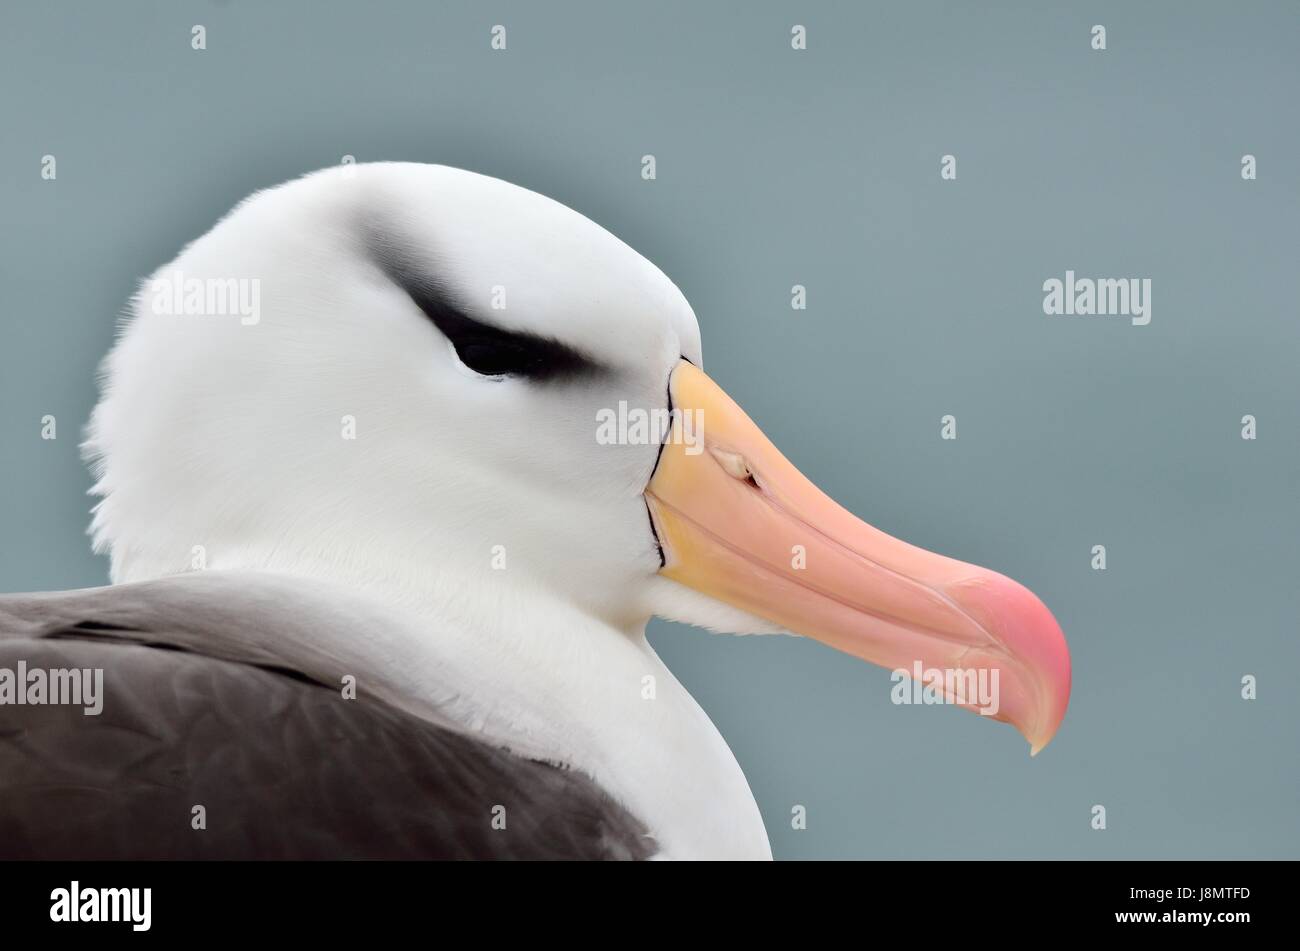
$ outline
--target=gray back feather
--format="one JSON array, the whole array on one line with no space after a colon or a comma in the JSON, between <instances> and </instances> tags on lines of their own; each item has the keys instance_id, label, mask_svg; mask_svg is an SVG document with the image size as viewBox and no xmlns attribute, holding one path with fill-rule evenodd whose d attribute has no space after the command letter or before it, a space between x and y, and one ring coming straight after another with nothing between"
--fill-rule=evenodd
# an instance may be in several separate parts
<instances>
[{"instance_id":1,"label":"gray back feather","mask_svg":"<svg viewBox=\"0 0 1300 951\"><path fill-rule=\"evenodd\" d=\"M343 597L323 597L319 585L275 576L202 572L155 581L76 591L0 596L0 669L101 668L103 672L103 712L87 717L80 706L0 705L0 858L132 859L137 858L510 858L537 859L647 858L657 850L645 827L585 776L490 745L428 709L406 704L391 691L359 691L356 699L343 699L340 674L355 671L356 657L340 657L337 638L321 636L323 628L347 625L362 637L385 617Z\"/></svg>"}]
</instances>

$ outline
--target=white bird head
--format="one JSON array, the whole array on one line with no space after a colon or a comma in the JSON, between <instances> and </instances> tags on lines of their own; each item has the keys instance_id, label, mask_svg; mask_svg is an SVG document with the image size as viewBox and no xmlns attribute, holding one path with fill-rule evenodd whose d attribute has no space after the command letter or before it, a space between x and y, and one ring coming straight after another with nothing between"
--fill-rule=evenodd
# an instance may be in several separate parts
<instances>
[{"instance_id":1,"label":"white bird head","mask_svg":"<svg viewBox=\"0 0 1300 951\"><path fill-rule=\"evenodd\" d=\"M86 449L98 472L95 544L110 553L114 581L149 578L205 566L309 573L433 597L464 619L525 615L537 603L560 603L626 631L656 614L730 632L793 630L891 668L996 666L1003 676L999 719L1011 719L1038 749L1061 723L1069 690L1069 657L1056 621L1031 593L1001 575L915 549L861 523L812 487L702 371L699 328L684 295L655 266L596 224L545 197L487 177L438 166L387 163L326 170L251 197L142 286L108 362Z\"/></svg>"}]
</instances>

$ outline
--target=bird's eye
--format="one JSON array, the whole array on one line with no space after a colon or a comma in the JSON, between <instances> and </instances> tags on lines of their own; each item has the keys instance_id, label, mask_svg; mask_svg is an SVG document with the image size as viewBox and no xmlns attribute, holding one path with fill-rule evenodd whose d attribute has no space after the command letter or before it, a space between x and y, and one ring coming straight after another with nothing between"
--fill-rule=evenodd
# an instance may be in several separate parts
<instances>
[{"instance_id":1,"label":"bird's eye","mask_svg":"<svg viewBox=\"0 0 1300 951\"><path fill-rule=\"evenodd\" d=\"M475 372L485 376L519 375L526 376L537 367L539 356L530 352L527 346L511 340L496 340L477 335L467 335L459 339L449 338L458 357L464 365Z\"/></svg>"},{"instance_id":2,"label":"bird's eye","mask_svg":"<svg viewBox=\"0 0 1300 951\"><path fill-rule=\"evenodd\" d=\"M591 375L604 371L604 367L573 347L546 336L502 328L470 316L447 289L435 281L419 276L410 264L380 247L375 250L377 261L389 277L407 293L424 314L449 341L461 363L473 371L487 377L519 377L534 381L547 381Z\"/></svg>"}]
</instances>

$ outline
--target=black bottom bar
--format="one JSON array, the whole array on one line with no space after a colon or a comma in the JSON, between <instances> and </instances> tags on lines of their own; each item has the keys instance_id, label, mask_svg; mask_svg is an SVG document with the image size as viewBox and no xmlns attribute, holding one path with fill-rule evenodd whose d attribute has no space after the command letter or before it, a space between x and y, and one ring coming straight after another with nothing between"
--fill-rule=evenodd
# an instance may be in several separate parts
<instances>
[{"instance_id":1,"label":"black bottom bar","mask_svg":"<svg viewBox=\"0 0 1300 951\"><path fill-rule=\"evenodd\" d=\"M801 923L814 932L842 927L865 941L889 933L1001 940L1009 936L1141 933L1180 941L1206 935L1220 941L1289 925L1292 912L1281 908L1295 874L1294 863L867 862L760 865L660 864L597 867L593 865L382 863L0 863L0 914L6 937L34 934L97 940L101 937L242 938L282 934L297 938L379 934L401 928L425 941L449 940L471 928L533 927L561 934L698 935L698 925L739 934L755 928Z\"/></svg>"}]
</instances>

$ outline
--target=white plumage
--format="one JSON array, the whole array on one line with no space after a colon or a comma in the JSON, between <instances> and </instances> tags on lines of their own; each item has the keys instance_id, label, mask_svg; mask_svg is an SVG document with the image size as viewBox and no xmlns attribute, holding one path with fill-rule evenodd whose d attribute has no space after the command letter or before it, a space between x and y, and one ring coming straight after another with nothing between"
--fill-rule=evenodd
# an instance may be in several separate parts
<instances>
[{"instance_id":1,"label":"white plumage","mask_svg":"<svg viewBox=\"0 0 1300 951\"><path fill-rule=\"evenodd\" d=\"M260 281L260 319L252 326L231 317L155 315L146 281L103 368L103 391L84 446L98 476L93 531L96 547L110 555L113 582L149 579L189 570L201 555L208 571L247 569L307 577L372 596L410 639L366 645L378 674L405 681L419 669L418 687L449 714L497 743L586 771L651 827L668 857L770 857L760 814L739 766L711 722L655 655L643 631L652 614L728 631L774 630L774 626L664 578L642 493L655 465L658 445L598 446L596 411L618 405L663 406L669 374L682 355L701 364L699 328L687 300L656 267L602 228L554 201L494 179L445 167L388 163L322 171L251 197L159 272L197 279ZM613 370L610 376L561 386L477 377L366 253L371 238L401 249L494 323L571 343ZM655 700L643 700L645 677L656 678ZM354 419L356 439L342 438L345 416ZM493 289L504 289L505 308L493 309Z\"/></svg>"}]
</instances>

